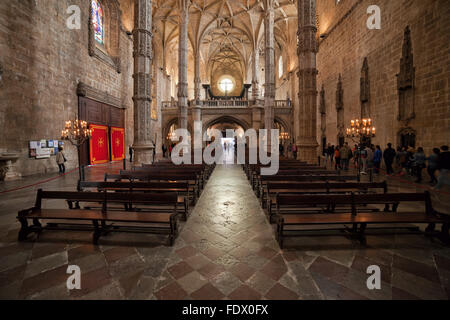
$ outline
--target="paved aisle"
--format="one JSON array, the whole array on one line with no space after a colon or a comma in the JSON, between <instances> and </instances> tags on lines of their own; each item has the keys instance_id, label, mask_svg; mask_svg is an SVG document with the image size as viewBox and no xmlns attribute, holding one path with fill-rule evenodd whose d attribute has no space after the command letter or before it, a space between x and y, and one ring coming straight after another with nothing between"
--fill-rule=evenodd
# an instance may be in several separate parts
<instances>
[{"instance_id":1,"label":"paved aisle","mask_svg":"<svg viewBox=\"0 0 450 320\"><path fill-rule=\"evenodd\" d=\"M167 270L163 273L154 295L159 299L184 299L189 297L195 299L254 299L267 298L298 299L298 295L296 281L289 275L287 266L282 256L271 227L267 221L241 167L234 165L218 165L211 177L200 199L175 243L175 248L169 259Z\"/></svg>"}]
</instances>

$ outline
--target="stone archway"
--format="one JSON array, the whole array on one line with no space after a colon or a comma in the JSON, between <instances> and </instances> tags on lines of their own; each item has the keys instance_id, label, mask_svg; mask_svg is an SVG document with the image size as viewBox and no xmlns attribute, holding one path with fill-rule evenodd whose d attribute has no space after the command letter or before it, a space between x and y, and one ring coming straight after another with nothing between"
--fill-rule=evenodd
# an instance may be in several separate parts
<instances>
[{"instance_id":1,"label":"stone archway","mask_svg":"<svg viewBox=\"0 0 450 320\"><path fill-rule=\"evenodd\" d=\"M211 120L203 125L203 132L212 126L213 126L220 123L233 123L237 124L241 127L242 127L244 131L252 127L246 121L232 116L226 115L222 116L220 116Z\"/></svg>"}]
</instances>

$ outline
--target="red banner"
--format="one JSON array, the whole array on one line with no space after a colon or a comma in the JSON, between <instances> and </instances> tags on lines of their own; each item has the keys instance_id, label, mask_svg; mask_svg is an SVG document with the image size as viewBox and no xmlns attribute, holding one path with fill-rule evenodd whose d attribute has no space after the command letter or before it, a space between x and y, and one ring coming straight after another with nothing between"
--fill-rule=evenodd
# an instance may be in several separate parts
<instances>
[{"instance_id":1,"label":"red banner","mask_svg":"<svg viewBox=\"0 0 450 320\"><path fill-rule=\"evenodd\" d=\"M109 161L109 147L108 130L108 126L96 125L91 124L89 127L92 131L92 137L89 142L90 146L90 164L98 164L105 163Z\"/></svg>"},{"instance_id":2,"label":"red banner","mask_svg":"<svg viewBox=\"0 0 450 320\"><path fill-rule=\"evenodd\" d=\"M124 132L124 128L111 127L110 139L111 143L111 157L112 161L116 161L123 160L125 156Z\"/></svg>"}]
</instances>

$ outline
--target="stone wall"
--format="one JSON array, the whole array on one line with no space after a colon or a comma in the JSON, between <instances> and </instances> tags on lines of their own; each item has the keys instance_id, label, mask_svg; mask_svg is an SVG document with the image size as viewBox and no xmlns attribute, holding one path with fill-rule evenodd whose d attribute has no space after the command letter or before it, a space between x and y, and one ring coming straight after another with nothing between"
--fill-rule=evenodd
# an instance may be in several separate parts
<instances>
[{"instance_id":1,"label":"stone wall","mask_svg":"<svg viewBox=\"0 0 450 320\"><path fill-rule=\"evenodd\" d=\"M450 2L445 0L414 0L400 1L382 0L374 1L364 0L342 1L336 6L332 0L318 1L319 29L320 34L326 34L326 38L321 40L317 57L318 74L317 85L318 92L324 84L325 93L327 126L326 135L329 143L337 144L337 136L336 91L339 74L341 74L343 83L344 121L347 127L352 118L360 117L360 78L364 57L368 59L370 85L370 105L371 115L377 128L377 135L373 142L383 147L389 142L399 145L398 132L405 127L409 127L417 132L416 147L423 146L428 154L433 147L450 143L450 104L449 89L450 67L450 26L448 22L450 15ZM397 120L398 106L397 75L400 71L404 33L406 26L411 28L411 39L415 70L415 118L407 124ZM366 26L368 6L377 4L381 10L381 30L369 30ZM320 136L320 117L318 113L317 131Z\"/></svg>"},{"instance_id":2,"label":"stone wall","mask_svg":"<svg viewBox=\"0 0 450 320\"><path fill-rule=\"evenodd\" d=\"M126 113L126 146L133 142L132 129L133 118L132 109L132 38L121 28L119 34L119 50L121 58L121 74L117 69L95 57L89 56L88 43L89 0L42 0L38 1L26 0L0 1L0 63L3 67L3 76L0 82L0 151L19 152L21 157L17 162L17 168L22 175L29 175L37 173L54 172L57 168L54 158L39 160L28 158L28 140L59 139L64 121L77 115L78 101L76 90L79 81L120 99L123 107L127 108ZM71 5L78 5L81 9L81 30L71 30L66 27L66 20L69 16L66 9ZM77 156L73 147L66 143L66 152L68 160L68 170L77 166Z\"/></svg>"}]
</instances>

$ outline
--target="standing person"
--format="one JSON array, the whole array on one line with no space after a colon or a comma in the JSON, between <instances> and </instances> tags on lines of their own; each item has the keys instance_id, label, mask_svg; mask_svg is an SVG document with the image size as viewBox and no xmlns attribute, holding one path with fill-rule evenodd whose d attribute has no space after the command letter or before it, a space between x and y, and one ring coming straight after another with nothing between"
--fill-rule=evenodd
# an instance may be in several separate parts
<instances>
[{"instance_id":1,"label":"standing person","mask_svg":"<svg viewBox=\"0 0 450 320\"><path fill-rule=\"evenodd\" d=\"M354 167L358 169L359 165L360 165L359 162L359 155L358 146L359 145L355 144L353 149L352 151L353 161Z\"/></svg>"},{"instance_id":2,"label":"standing person","mask_svg":"<svg viewBox=\"0 0 450 320\"><path fill-rule=\"evenodd\" d=\"M374 155L373 161L374 167L374 172L377 174L379 174L382 157L382 153L381 149L379 145L377 145L376 148Z\"/></svg>"},{"instance_id":3,"label":"standing person","mask_svg":"<svg viewBox=\"0 0 450 320\"><path fill-rule=\"evenodd\" d=\"M279 152L281 157L285 156L284 155L284 147L280 142L279 147Z\"/></svg>"},{"instance_id":4,"label":"standing person","mask_svg":"<svg viewBox=\"0 0 450 320\"><path fill-rule=\"evenodd\" d=\"M449 147L447 146L442 146L441 148L441 152L438 159L438 166L439 174L437 180L438 181L435 187L433 188L436 190L440 190L443 184L448 184L449 182L450 160L450 156Z\"/></svg>"},{"instance_id":5,"label":"standing person","mask_svg":"<svg viewBox=\"0 0 450 320\"><path fill-rule=\"evenodd\" d=\"M398 153L397 151L397 160L400 170L400 171L399 175L402 176L405 174L407 163L408 154L405 147L402 147Z\"/></svg>"},{"instance_id":6,"label":"standing person","mask_svg":"<svg viewBox=\"0 0 450 320\"><path fill-rule=\"evenodd\" d=\"M422 171L425 167L426 155L425 157L424 151L422 147L419 147L415 153L413 155L412 160L414 174L415 174L417 178L416 183L421 183L422 179Z\"/></svg>"},{"instance_id":7,"label":"standing person","mask_svg":"<svg viewBox=\"0 0 450 320\"><path fill-rule=\"evenodd\" d=\"M414 175L413 168L414 170L414 159L413 157L416 152L414 148L411 146L407 148L407 164L406 162L407 173L412 176Z\"/></svg>"},{"instance_id":8,"label":"standing person","mask_svg":"<svg viewBox=\"0 0 450 320\"><path fill-rule=\"evenodd\" d=\"M287 157L290 158L290 154L292 151L292 144L290 141L287 151Z\"/></svg>"},{"instance_id":9,"label":"standing person","mask_svg":"<svg viewBox=\"0 0 450 320\"><path fill-rule=\"evenodd\" d=\"M294 144L293 143L292 150L294 158L295 159L297 159L297 146Z\"/></svg>"},{"instance_id":10,"label":"standing person","mask_svg":"<svg viewBox=\"0 0 450 320\"><path fill-rule=\"evenodd\" d=\"M367 146L366 151L367 149L367 167L370 171L371 170L373 169L374 159L374 152L375 148L374 145L369 145L371 146Z\"/></svg>"},{"instance_id":11,"label":"standing person","mask_svg":"<svg viewBox=\"0 0 450 320\"><path fill-rule=\"evenodd\" d=\"M334 152L335 164L335 170L339 169L337 168L341 169L340 158L341 160L340 155L340 150L338 146L337 145Z\"/></svg>"},{"instance_id":12,"label":"standing person","mask_svg":"<svg viewBox=\"0 0 450 320\"><path fill-rule=\"evenodd\" d=\"M366 175L367 175L368 163L367 155L368 156L367 148L363 146L365 145L361 145L360 148L360 159L362 167L362 169L361 174Z\"/></svg>"},{"instance_id":13,"label":"standing person","mask_svg":"<svg viewBox=\"0 0 450 320\"><path fill-rule=\"evenodd\" d=\"M430 184L438 183L437 182L437 180L435 176L435 172L437 171L438 167L438 162L440 151L438 148L434 148L432 154L428 157L426 159L428 162L427 170L428 174L430 177Z\"/></svg>"},{"instance_id":14,"label":"standing person","mask_svg":"<svg viewBox=\"0 0 450 320\"><path fill-rule=\"evenodd\" d=\"M130 162L132 162L133 153L133 149L131 145L130 144L129 149Z\"/></svg>"},{"instance_id":15,"label":"standing person","mask_svg":"<svg viewBox=\"0 0 450 320\"><path fill-rule=\"evenodd\" d=\"M329 165L328 164L328 160L332 158L331 157L329 151L330 147L331 147L330 143L328 143L324 151L325 161L325 166Z\"/></svg>"},{"instance_id":16,"label":"standing person","mask_svg":"<svg viewBox=\"0 0 450 320\"><path fill-rule=\"evenodd\" d=\"M388 148L384 150L383 156L386 167L386 170L388 175L393 174L393 169L392 165L394 160L396 156L396 152L392 147L392 145L393 144L389 143L387 144Z\"/></svg>"},{"instance_id":17,"label":"standing person","mask_svg":"<svg viewBox=\"0 0 450 320\"><path fill-rule=\"evenodd\" d=\"M164 158L166 157L167 147L166 148L165 144L162 144L163 159Z\"/></svg>"},{"instance_id":18,"label":"standing person","mask_svg":"<svg viewBox=\"0 0 450 320\"><path fill-rule=\"evenodd\" d=\"M334 157L335 152L335 148L333 144L329 149L330 159L331 157L331 163L330 163L332 166Z\"/></svg>"},{"instance_id":19,"label":"standing person","mask_svg":"<svg viewBox=\"0 0 450 320\"><path fill-rule=\"evenodd\" d=\"M349 166L349 162L351 150L350 149L347 142L345 142L344 146L341 147L339 151L340 157L341 168L347 171Z\"/></svg>"},{"instance_id":20,"label":"standing person","mask_svg":"<svg viewBox=\"0 0 450 320\"><path fill-rule=\"evenodd\" d=\"M56 161L58 165L60 175L65 173L65 164L63 164L67 161L63 152L63 149L60 145L58 148L58 152L56 156Z\"/></svg>"},{"instance_id":21,"label":"standing person","mask_svg":"<svg viewBox=\"0 0 450 320\"><path fill-rule=\"evenodd\" d=\"M169 144L169 157L171 157L172 149L173 149L173 145L171 144Z\"/></svg>"}]
</instances>

